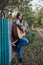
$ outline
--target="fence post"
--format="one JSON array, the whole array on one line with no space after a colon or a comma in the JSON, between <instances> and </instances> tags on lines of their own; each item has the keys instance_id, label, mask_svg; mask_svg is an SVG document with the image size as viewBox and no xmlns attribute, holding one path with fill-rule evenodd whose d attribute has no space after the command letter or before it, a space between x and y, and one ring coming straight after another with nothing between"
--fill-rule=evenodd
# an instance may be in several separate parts
<instances>
[{"instance_id":1,"label":"fence post","mask_svg":"<svg viewBox=\"0 0 43 65\"><path fill-rule=\"evenodd\" d=\"M9 47L8 34L8 19L4 18L0 18L0 65L9 65Z\"/></svg>"}]
</instances>

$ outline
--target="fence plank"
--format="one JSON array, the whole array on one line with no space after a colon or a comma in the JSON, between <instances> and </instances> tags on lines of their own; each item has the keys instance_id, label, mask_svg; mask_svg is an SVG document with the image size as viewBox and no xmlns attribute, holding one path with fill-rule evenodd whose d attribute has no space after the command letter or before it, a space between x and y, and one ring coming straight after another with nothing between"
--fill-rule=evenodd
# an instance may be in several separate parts
<instances>
[{"instance_id":1,"label":"fence plank","mask_svg":"<svg viewBox=\"0 0 43 65\"><path fill-rule=\"evenodd\" d=\"M1 30L0 37L1 37L0 40L0 53L1 51L0 56L1 56L0 61L0 65L9 65L9 48L8 35L8 19L7 19L3 18L5 19L0 19L0 32ZM1 62L2 60L2 64ZM2 27L1 28L1 26L2 26ZM1 40L2 40L2 41L1 42Z\"/></svg>"}]
</instances>

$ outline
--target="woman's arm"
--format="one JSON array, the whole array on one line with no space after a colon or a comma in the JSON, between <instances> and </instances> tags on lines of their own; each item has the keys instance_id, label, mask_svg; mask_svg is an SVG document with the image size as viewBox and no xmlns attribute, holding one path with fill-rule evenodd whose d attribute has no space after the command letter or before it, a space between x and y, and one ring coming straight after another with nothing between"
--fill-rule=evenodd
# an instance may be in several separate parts
<instances>
[{"instance_id":1,"label":"woman's arm","mask_svg":"<svg viewBox=\"0 0 43 65\"><path fill-rule=\"evenodd\" d=\"M19 21L17 22L16 23L16 24L22 32L26 32L25 31L23 27Z\"/></svg>"}]
</instances>

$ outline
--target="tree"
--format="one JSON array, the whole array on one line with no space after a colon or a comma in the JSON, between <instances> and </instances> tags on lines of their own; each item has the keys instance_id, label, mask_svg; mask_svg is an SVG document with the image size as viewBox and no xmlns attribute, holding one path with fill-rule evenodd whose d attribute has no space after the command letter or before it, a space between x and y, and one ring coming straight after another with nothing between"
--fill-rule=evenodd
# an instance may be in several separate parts
<instances>
[{"instance_id":1,"label":"tree","mask_svg":"<svg viewBox=\"0 0 43 65\"><path fill-rule=\"evenodd\" d=\"M0 14L1 18L3 13L4 17L5 17L4 9L7 4L8 4L9 0L1 0L0 3L0 12L1 10Z\"/></svg>"},{"instance_id":2,"label":"tree","mask_svg":"<svg viewBox=\"0 0 43 65\"><path fill-rule=\"evenodd\" d=\"M7 15L9 11L11 16L11 14L16 7L17 7L18 11L20 7L20 6L24 5L27 5L29 2L30 1L32 0L1 0L0 3L0 12L1 10L0 14L1 18L4 14L4 18L7 11ZM23 6L23 7L24 7L25 6ZM3 15L2 16L2 14L3 14Z\"/></svg>"},{"instance_id":3,"label":"tree","mask_svg":"<svg viewBox=\"0 0 43 65\"><path fill-rule=\"evenodd\" d=\"M39 12L38 15L39 15L38 18L38 24L41 25L41 20L43 17L43 7L42 7Z\"/></svg>"}]
</instances>

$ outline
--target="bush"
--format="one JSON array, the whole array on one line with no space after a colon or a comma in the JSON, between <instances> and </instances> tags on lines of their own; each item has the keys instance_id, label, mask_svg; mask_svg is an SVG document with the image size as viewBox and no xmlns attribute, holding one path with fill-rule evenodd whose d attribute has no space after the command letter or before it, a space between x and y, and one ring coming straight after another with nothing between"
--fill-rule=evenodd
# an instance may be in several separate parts
<instances>
[{"instance_id":1,"label":"bush","mask_svg":"<svg viewBox=\"0 0 43 65\"><path fill-rule=\"evenodd\" d=\"M29 33L26 34L26 38L30 40L28 41L32 41L34 38L35 34L34 30L33 32L31 28L29 28Z\"/></svg>"}]
</instances>

